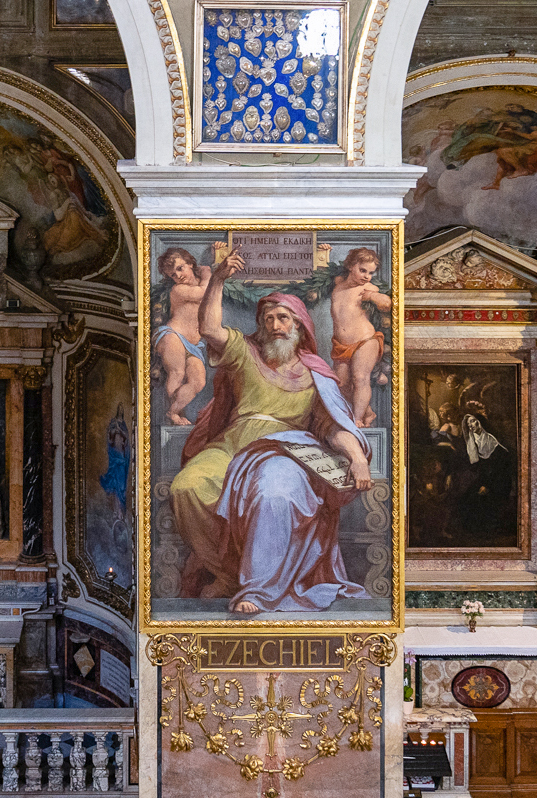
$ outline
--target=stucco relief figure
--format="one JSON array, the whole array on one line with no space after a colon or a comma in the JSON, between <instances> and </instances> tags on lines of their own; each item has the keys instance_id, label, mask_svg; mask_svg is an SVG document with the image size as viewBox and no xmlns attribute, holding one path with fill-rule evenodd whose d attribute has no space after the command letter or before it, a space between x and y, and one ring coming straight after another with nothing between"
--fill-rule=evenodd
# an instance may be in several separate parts
<instances>
[{"instance_id":1,"label":"stucco relief figure","mask_svg":"<svg viewBox=\"0 0 537 798\"><path fill-rule=\"evenodd\" d=\"M203 389L206 383L204 343L201 339L198 323L198 310L209 281L211 270L206 266L198 266L195 258L185 249L171 246L158 260L158 270L164 278L158 287L159 296L154 304L156 328L153 338L153 345L166 373L166 391L169 402L168 417L173 424L183 426L191 424L184 414L184 409Z\"/></svg>"},{"instance_id":2,"label":"stucco relief figure","mask_svg":"<svg viewBox=\"0 0 537 798\"><path fill-rule=\"evenodd\" d=\"M222 294L225 280L243 267L243 260L234 249L214 270L199 310L200 331L207 343L210 364L217 367L214 383L214 399L201 413L183 451L184 466L171 485L172 504L179 532L192 550L183 575L183 594L207 598L228 597L231 612L250 613L261 611L318 611L328 608L338 597L369 598L363 587L348 580L338 542L339 507L372 486L369 468L370 448L365 436L355 425L348 405L339 389L336 375L318 355L313 322L300 298L276 292L262 298L257 305L257 331L251 336L222 325ZM320 442L349 458L349 490L337 491L286 454L281 443L316 444Z\"/></svg>"}]
</instances>

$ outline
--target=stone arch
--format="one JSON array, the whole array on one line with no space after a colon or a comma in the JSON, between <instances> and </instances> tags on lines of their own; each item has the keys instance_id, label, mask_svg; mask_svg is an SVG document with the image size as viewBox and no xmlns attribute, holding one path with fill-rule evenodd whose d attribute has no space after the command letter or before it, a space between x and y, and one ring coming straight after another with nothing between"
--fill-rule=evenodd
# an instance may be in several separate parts
<instances>
[{"instance_id":1,"label":"stone arch","mask_svg":"<svg viewBox=\"0 0 537 798\"><path fill-rule=\"evenodd\" d=\"M357 165L374 166L396 166L401 164L401 115L407 70L415 40L428 0L371 0L357 54L351 85L349 123L349 160Z\"/></svg>"},{"instance_id":2,"label":"stone arch","mask_svg":"<svg viewBox=\"0 0 537 798\"><path fill-rule=\"evenodd\" d=\"M452 92L489 86L537 86L537 57L530 55L518 55L514 57L507 57L502 54L444 61L415 71L409 74L406 83L404 99L404 107L434 96Z\"/></svg>"},{"instance_id":3,"label":"stone arch","mask_svg":"<svg viewBox=\"0 0 537 798\"><path fill-rule=\"evenodd\" d=\"M139 166L162 166L189 161L191 157L191 131L188 92L181 48L167 0L109 0L125 52L133 89L136 117L136 161Z\"/></svg>"}]
</instances>

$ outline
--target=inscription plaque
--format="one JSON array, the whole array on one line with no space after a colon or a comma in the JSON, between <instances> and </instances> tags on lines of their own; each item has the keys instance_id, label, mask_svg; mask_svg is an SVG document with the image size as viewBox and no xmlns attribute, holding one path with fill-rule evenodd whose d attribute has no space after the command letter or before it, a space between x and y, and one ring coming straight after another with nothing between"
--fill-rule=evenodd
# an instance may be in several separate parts
<instances>
[{"instance_id":1,"label":"inscription plaque","mask_svg":"<svg viewBox=\"0 0 537 798\"><path fill-rule=\"evenodd\" d=\"M199 646L207 652L200 657L199 670L265 670L272 667L279 671L304 670L344 670L344 662L342 657L336 654L336 650L345 646L345 635L328 636L324 635L299 635L258 634L254 635L199 635Z\"/></svg>"},{"instance_id":2,"label":"inscription plaque","mask_svg":"<svg viewBox=\"0 0 537 798\"><path fill-rule=\"evenodd\" d=\"M233 279L272 281L302 280L312 275L314 263L315 235L313 231L294 231L244 232L238 231L231 234L231 244L232 248L240 247L240 253L245 262L245 270L235 274Z\"/></svg>"}]
</instances>

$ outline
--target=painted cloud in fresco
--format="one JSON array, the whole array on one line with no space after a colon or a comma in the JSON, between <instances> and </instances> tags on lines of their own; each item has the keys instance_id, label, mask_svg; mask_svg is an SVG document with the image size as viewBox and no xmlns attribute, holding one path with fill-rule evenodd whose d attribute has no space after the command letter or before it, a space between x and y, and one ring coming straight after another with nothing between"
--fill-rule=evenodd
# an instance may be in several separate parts
<instances>
[{"instance_id":1,"label":"painted cloud in fresco","mask_svg":"<svg viewBox=\"0 0 537 798\"><path fill-rule=\"evenodd\" d=\"M427 173L420 180L416 188L408 193L404 203L409 211L406 229L407 242L415 241L443 227L455 225L471 226L506 243L531 250L537 246L537 234L534 223L537 206L537 99L528 93L507 89L490 89L482 91L455 92L418 103L405 110L403 121L403 138L404 158L405 162L427 166Z\"/></svg>"}]
</instances>

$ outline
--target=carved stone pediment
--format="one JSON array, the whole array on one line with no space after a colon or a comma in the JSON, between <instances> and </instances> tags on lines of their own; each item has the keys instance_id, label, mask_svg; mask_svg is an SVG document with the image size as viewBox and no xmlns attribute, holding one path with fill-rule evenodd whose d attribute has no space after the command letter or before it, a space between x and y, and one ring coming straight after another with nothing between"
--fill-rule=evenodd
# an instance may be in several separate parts
<instances>
[{"instance_id":1,"label":"carved stone pediment","mask_svg":"<svg viewBox=\"0 0 537 798\"><path fill-rule=\"evenodd\" d=\"M461 301L461 292L486 292L490 300L498 292L516 302L529 302L537 291L537 264L535 260L506 245L473 230L467 230L460 236L440 236L438 240L433 239L408 253L405 269L405 292L415 301L419 292L442 292L443 297L452 292L452 298Z\"/></svg>"},{"instance_id":2,"label":"carved stone pediment","mask_svg":"<svg viewBox=\"0 0 537 798\"><path fill-rule=\"evenodd\" d=\"M0 200L0 230L8 230L12 228L19 217L18 213L6 204Z\"/></svg>"},{"instance_id":3,"label":"carved stone pediment","mask_svg":"<svg viewBox=\"0 0 537 798\"><path fill-rule=\"evenodd\" d=\"M50 291L42 290L39 294L17 280L9 274L6 274L6 298L18 300L20 304L20 310L14 312L23 313L42 314L57 317L64 313L64 309L61 304L52 296Z\"/></svg>"},{"instance_id":4,"label":"carved stone pediment","mask_svg":"<svg viewBox=\"0 0 537 798\"><path fill-rule=\"evenodd\" d=\"M448 290L452 289L475 290L512 290L517 291L532 290L533 286L527 281L521 279L511 272L496 265L480 251L471 245L459 247L427 264L408 275L405 280L405 288L413 290Z\"/></svg>"}]
</instances>

